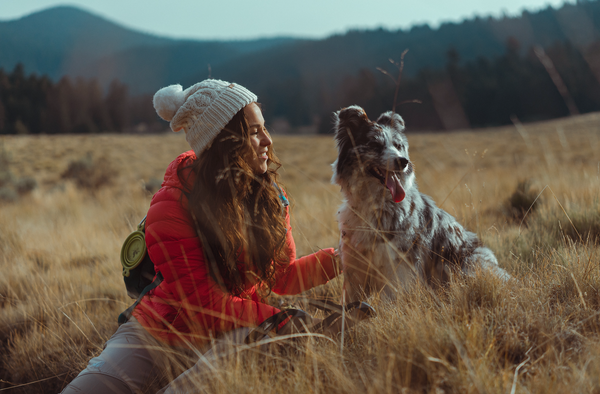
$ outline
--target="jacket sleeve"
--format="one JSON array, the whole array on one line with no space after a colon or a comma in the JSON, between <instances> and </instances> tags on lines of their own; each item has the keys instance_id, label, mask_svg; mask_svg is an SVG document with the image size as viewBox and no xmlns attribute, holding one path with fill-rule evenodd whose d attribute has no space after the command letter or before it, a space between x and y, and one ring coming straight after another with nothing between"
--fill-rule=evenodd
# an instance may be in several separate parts
<instances>
[{"instance_id":1,"label":"jacket sleeve","mask_svg":"<svg viewBox=\"0 0 600 394\"><path fill-rule=\"evenodd\" d=\"M200 331L225 332L240 326L256 326L279 310L256 300L237 297L223 290L210 275L201 244L187 210L178 199L179 192L173 189L165 189L156 195L147 216L146 238L150 257L164 277L164 281L152 294L153 304L161 311L156 311L160 317L177 329L183 326L199 325Z\"/></svg>"},{"instance_id":2,"label":"jacket sleeve","mask_svg":"<svg viewBox=\"0 0 600 394\"><path fill-rule=\"evenodd\" d=\"M289 266L281 273L275 285L272 290L276 293L282 295L292 295L301 293L316 286L324 284L339 274L339 269L334 256L334 248L320 250L312 254L296 259L296 249L294 240L292 234L292 229L290 223L289 207L286 207L286 219L287 225L286 244L287 252L290 262Z\"/></svg>"}]
</instances>

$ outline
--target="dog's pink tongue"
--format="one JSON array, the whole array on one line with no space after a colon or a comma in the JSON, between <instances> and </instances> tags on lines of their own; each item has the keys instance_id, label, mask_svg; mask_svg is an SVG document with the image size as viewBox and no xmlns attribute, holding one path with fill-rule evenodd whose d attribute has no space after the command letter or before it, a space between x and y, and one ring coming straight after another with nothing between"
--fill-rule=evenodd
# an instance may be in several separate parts
<instances>
[{"instance_id":1,"label":"dog's pink tongue","mask_svg":"<svg viewBox=\"0 0 600 394\"><path fill-rule=\"evenodd\" d=\"M393 173L388 173L386 180L386 185L388 189L389 189L391 193L395 203L401 202L405 197L405 191L402 186L399 178L397 174Z\"/></svg>"}]
</instances>

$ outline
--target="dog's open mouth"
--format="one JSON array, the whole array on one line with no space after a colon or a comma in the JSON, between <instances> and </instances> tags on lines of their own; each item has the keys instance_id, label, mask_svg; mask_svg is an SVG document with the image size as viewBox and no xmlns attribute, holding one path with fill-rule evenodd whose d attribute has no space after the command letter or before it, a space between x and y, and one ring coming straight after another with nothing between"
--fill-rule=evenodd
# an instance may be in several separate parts
<instances>
[{"instance_id":1,"label":"dog's open mouth","mask_svg":"<svg viewBox=\"0 0 600 394\"><path fill-rule=\"evenodd\" d=\"M397 203L402 201L405 197L405 191L400 181L400 177L399 173L391 171L384 170L374 167L369 170L372 175L376 178L384 185L388 188L392 195L393 200Z\"/></svg>"}]
</instances>

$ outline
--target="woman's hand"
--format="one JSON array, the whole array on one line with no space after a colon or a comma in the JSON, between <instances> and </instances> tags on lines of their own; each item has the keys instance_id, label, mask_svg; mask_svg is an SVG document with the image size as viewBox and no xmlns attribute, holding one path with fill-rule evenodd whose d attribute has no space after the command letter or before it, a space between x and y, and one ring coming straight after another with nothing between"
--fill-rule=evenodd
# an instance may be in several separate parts
<instances>
[{"instance_id":1,"label":"woman's hand","mask_svg":"<svg viewBox=\"0 0 600 394\"><path fill-rule=\"evenodd\" d=\"M284 325L277 331L277 335L288 335L306 332L314 325L316 321L320 321L320 319L314 319L309 315L298 317L294 316L290 317Z\"/></svg>"},{"instance_id":2,"label":"woman's hand","mask_svg":"<svg viewBox=\"0 0 600 394\"><path fill-rule=\"evenodd\" d=\"M341 255L338 248L337 247L334 251L333 258L336 270L341 273L342 271L343 273L343 268L341 260Z\"/></svg>"}]
</instances>

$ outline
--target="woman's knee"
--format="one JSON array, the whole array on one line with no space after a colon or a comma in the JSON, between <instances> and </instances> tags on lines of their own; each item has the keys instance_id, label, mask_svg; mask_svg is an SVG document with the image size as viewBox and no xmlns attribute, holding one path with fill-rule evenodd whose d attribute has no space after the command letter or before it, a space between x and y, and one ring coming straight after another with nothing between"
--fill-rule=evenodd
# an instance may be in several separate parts
<instances>
[{"instance_id":1,"label":"woman's knee","mask_svg":"<svg viewBox=\"0 0 600 394\"><path fill-rule=\"evenodd\" d=\"M101 354L91 359L86 367L63 392L68 393L134 393L144 390L151 385L160 385L159 381L162 376L163 369L160 360L163 355L159 350L160 348L136 321L131 321L121 326L117 331L107 342Z\"/></svg>"},{"instance_id":2,"label":"woman's knee","mask_svg":"<svg viewBox=\"0 0 600 394\"><path fill-rule=\"evenodd\" d=\"M97 373L88 373L77 376L60 394L104 394L108 393L121 394L133 394L133 391L121 380L111 376Z\"/></svg>"}]
</instances>

